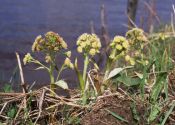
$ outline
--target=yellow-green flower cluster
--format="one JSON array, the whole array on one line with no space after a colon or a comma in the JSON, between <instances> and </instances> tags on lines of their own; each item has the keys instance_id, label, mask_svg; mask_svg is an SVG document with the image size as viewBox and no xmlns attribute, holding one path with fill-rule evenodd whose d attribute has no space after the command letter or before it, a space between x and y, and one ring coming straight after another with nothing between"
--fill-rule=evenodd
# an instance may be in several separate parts
<instances>
[{"instance_id":1,"label":"yellow-green flower cluster","mask_svg":"<svg viewBox=\"0 0 175 125\"><path fill-rule=\"evenodd\" d=\"M89 34L85 33L83 34L79 37L77 41L77 47L78 45L77 50L80 54L81 53L88 54L92 56L94 56L97 52L98 54L101 47L101 43L100 40L96 34Z\"/></svg>"},{"instance_id":2,"label":"yellow-green flower cluster","mask_svg":"<svg viewBox=\"0 0 175 125\"><path fill-rule=\"evenodd\" d=\"M125 56L125 61L129 62L131 65L135 65L135 63L136 63L134 58L132 58L128 55Z\"/></svg>"},{"instance_id":3,"label":"yellow-green flower cluster","mask_svg":"<svg viewBox=\"0 0 175 125\"><path fill-rule=\"evenodd\" d=\"M126 33L126 38L128 39L130 46L128 53L131 54L126 56L125 55L125 60L131 64L131 65L135 65L136 62L143 63L141 64L147 65L148 61L146 61L145 56L145 54L143 53L145 42L147 42L147 37L145 35L143 30L138 28L132 28L134 29L130 30Z\"/></svg>"},{"instance_id":4,"label":"yellow-green flower cluster","mask_svg":"<svg viewBox=\"0 0 175 125\"><path fill-rule=\"evenodd\" d=\"M64 65L68 67L69 68L73 69L74 67L74 66L70 59L71 55L71 51L67 51L66 53L65 51L66 58L64 62Z\"/></svg>"},{"instance_id":5,"label":"yellow-green flower cluster","mask_svg":"<svg viewBox=\"0 0 175 125\"><path fill-rule=\"evenodd\" d=\"M74 68L73 64L69 58L66 58L64 62L64 65L72 69Z\"/></svg>"},{"instance_id":6,"label":"yellow-green flower cluster","mask_svg":"<svg viewBox=\"0 0 175 125\"><path fill-rule=\"evenodd\" d=\"M65 51L65 55L70 58L71 56L71 51L67 51L66 53Z\"/></svg>"},{"instance_id":7,"label":"yellow-green flower cluster","mask_svg":"<svg viewBox=\"0 0 175 125\"><path fill-rule=\"evenodd\" d=\"M23 61L23 62L25 66L28 62L29 63L34 60L30 53L27 53L24 58Z\"/></svg>"},{"instance_id":8,"label":"yellow-green flower cluster","mask_svg":"<svg viewBox=\"0 0 175 125\"><path fill-rule=\"evenodd\" d=\"M49 32L47 32L44 36L43 38L41 35L40 35L36 37L35 41L32 46L32 51L35 52L35 51L40 52L38 51L48 52L52 51L56 52L61 50L62 49L67 49L67 45L66 43L60 35L51 31Z\"/></svg>"},{"instance_id":9,"label":"yellow-green flower cluster","mask_svg":"<svg viewBox=\"0 0 175 125\"><path fill-rule=\"evenodd\" d=\"M134 29L130 30L126 33L126 37L132 45L133 44L134 44L138 42L143 43L141 42L146 42L147 40L145 34L144 36L144 31L142 29L136 28L132 28Z\"/></svg>"},{"instance_id":10,"label":"yellow-green flower cluster","mask_svg":"<svg viewBox=\"0 0 175 125\"><path fill-rule=\"evenodd\" d=\"M110 45L111 49L112 47L112 53L111 51L110 57L111 59L115 59L116 57L120 55L124 55L127 51L129 47L129 44L125 37L121 36L115 36L113 40Z\"/></svg>"}]
</instances>

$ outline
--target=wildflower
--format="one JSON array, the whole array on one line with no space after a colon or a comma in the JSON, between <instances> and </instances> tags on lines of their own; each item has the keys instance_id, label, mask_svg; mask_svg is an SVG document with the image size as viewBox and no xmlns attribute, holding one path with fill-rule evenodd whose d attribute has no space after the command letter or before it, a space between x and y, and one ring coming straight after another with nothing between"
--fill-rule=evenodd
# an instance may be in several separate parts
<instances>
[{"instance_id":1,"label":"wildflower","mask_svg":"<svg viewBox=\"0 0 175 125\"><path fill-rule=\"evenodd\" d=\"M71 62L69 58L66 58L64 62L65 65L69 66Z\"/></svg>"},{"instance_id":2,"label":"wildflower","mask_svg":"<svg viewBox=\"0 0 175 125\"><path fill-rule=\"evenodd\" d=\"M133 28L133 29L128 31L126 34L126 38L133 44L136 42L146 42L147 40L145 34L144 36L144 31L141 29L137 28Z\"/></svg>"},{"instance_id":3,"label":"wildflower","mask_svg":"<svg viewBox=\"0 0 175 125\"><path fill-rule=\"evenodd\" d=\"M116 45L116 49L121 50L122 50L122 46L120 45Z\"/></svg>"},{"instance_id":4,"label":"wildflower","mask_svg":"<svg viewBox=\"0 0 175 125\"><path fill-rule=\"evenodd\" d=\"M77 43L77 47L78 45L77 50L80 54L81 53L83 52L92 56L94 56L97 52L98 54L99 50L101 47L100 39L96 36L98 35L93 34L89 34L85 33L83 34L78 38Z\"/></svg>"},{"instance_id":5,"label":"wildflower","mask_svg":"<svg viewBox=\"0 0 175 125\"><path fill-rule=\"evenodd\" d=\"M66 58L64 62L64 66L65 65L70 68L73 69L73 64L72 64L70 59L68 58Z\"/></svg>"},{"instance_id":6,"label":"wildflower","mask_svg":"<svg viewBox=\"0 0 175 125\"><path fill-rule=\"evenodd\" d=\"M158 37L160 39L158 40L164 41L166 41L164 40L168 37L163 33L159 33Z\"/></svg>"},{"instance_id":7,"label":"wildflower","mask_svg":"<svg viewBox=\"0 0 175 125\"><path fill-rule=\"evenodd\" d=\"M43 37L40 35L36 37L35 41L32 46L32 50L33 52L37 51L40 52L38 51L48 52L53 51L57 52L61 50L62 49L67 49L67 45L66 43L60 35L51 31L50 31L46 33Z\"/></svg>"},{"instance_id":8,"label":"wildflower","mask_svg":"<svg viewBox=\"0 0 175 125\"><path fill-rule=\"evenodd\" d=\"M66 56L70 58L71 56L71 51L67 51L65 54Z\"/></svg>"},{"instance_id":9,"label":"wildflower","mask_svg":"<svg viewBox=\"0 0 175 125\"><path fill-rule=\"evenodd\" d=\"M122 46L126 49L127 49L129 45L128 42L127 43L126 41L122 43Z\"/></svg>"},{"instance_id":10,"label":"wildflower","mask_svg":"<svg viewBox=\"0 0 175 125\"><path fill-rule=\"evenodd\" d=\"M128 49L129 45L129 44L127 40L125 40L127 39L122 36L115 36L113 40L110 44L110 46L112 49L111 53L109 57L112 59L118 58L116 57L118 56L124 56L129 48Z\"/></svg>"},{"instance_id":11,"label":"wildflower","mask_svg":"<svg viewBox=\"0 0 175 125\"><path fill-rule=\"evenodd\" d=\"M36 37L35 41L32 46L32 51L34 52L35 51L39 51L40 50L39 47L39 43L42 43L39 41L43 41L42 38L42 36L40 35Z\"/></svg>"},{"instance_id":12,"label":"wildflower","mask_svg":"<svg viewBox=\"0 0 175 125\"><path fill-rule=\"evenodd\" d=\"M82 51L82 47L79 46L77 49L78 52L81 53L82 53L83 49Z\"/></svg>"},{"instance_id":13,"label":"wildflower","mask_svg":"<svg viewBox=\"0 0 175 125\"><path fill-rule=\"evenodd\" d=\"M128 55L126 55L125 58L126 61L130 61L130 56Z\"/></svg>"},{"instance_id":14,"label":"wildflower","mask_svg":"<svg viewBox=\"0 0 175 125\"><path fill-rule=\"evenodd\" d=\"M130 59L130 64L134 66L135 64L135 63L134 59Z\"/></svg>"},{"instance_id":15,"label":"wildflower","mask_svg":"<svg viewBox=\"0 0 175 125\"><path fill-rule=\"evenodd\" d=\"M31 62L33 59L33 57L29 54L31 53L27 53L24 58L23 61L24 65L26 65L26 64Z\"/></svg>"},{"instance_id":16,"label":"wildflower","mask_svg":"<svg viewBox=\"0 0 175 125\"><path fill-rule=\"evenodd\" d=\"M145 65L148 65L149 63L149 61L147 59L145 62Z\"/></svg>"},{"instance_id":17,"label":"wildflower","mask_svg":"<svg viewBox=\"0 0 175 125\"><path fill-rule=\"evenodd\" d=\"M86 43L85 42L81 42L81 46L82 48L86 47Z\"/></svg>"},{"instance_id":18,"label":"wildflower","mask_svg":"<svg viewBox=\"0 0 175 125\"><path fill-rule=\"evenodd\" d=\"M61 46L63 49L67 49L67 45L65 41L61 38Z\"/></svg>"},{"instance_id":19,"label":"wildflower","mask_svg":"<svg viewBox=\"0 0 175 125\"><path fill-rule=\"evenodd\" d=\"M46 55L45 58L45 62L47 63L51 62L51 57L48 55Z\"/></svg>"},{"instance_id":20,"label":"wildflower","mask_svg":"<svg viewBox=\"0 0 175 125\"><path fill-rule=\"evenodd\" d=\"M94 49L90 49L89 54L93 56L96 54L96 50Z\"/></svg>"}]
</instances>

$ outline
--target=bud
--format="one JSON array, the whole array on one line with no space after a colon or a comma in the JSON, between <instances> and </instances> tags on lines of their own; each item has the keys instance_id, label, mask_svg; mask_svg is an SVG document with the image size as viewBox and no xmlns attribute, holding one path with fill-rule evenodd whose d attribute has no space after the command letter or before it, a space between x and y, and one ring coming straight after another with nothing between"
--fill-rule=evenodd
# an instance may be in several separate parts
<instances>
[{"instance_id":1,"label":"bud","mask_svg":"<svg viewBox=\"0 0 175 125\"><path fill-rule=\"evenodd\" d=\"M33 59L33 57L29 54L31 53L27 53L24 58L23 61L24 65L26 65L26 64L31 62Z\"/></svg>"},{"instance_id":2,"label":"bud","mask_svg":"<svg viewBox=\"0 0 175 125\"><path fill-rule=\"evenodd\" d=\"M70 58L71 56L71 51L68 51L64 54L66 54L66 56Z\"/></svg>"},{"instance_id":3,"label":"bud","mask_svg":"<svg viewBox=\"0 0 175 125\"><path fill-rule=\"evenodd\" d=\"M126 55L125 58L126 61L130 61L130 56L128 55Z\"/></svg>"},{"instance_id":4,"label":"bud","mask_svg":"<svg viewBox=\"0 0 175 125\"><path fill-rule=\"evenodd\" d=\"M93 56L96 54L96 50L94 49L90 49L89 54Z\"/></svg>"}]
</instances>

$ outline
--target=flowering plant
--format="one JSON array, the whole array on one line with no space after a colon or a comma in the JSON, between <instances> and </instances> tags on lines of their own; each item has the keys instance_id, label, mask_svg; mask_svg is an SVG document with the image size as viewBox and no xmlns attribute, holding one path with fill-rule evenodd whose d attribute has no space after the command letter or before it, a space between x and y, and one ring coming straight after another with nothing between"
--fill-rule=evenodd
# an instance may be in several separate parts
<instances>
[{"instance_id":1,"label":"flowering plant","mask_svg":"<svg viewBox=\"0 0 175 125\"><path fill-rule=\"evenodd\" d=\"M26 54L23 60L24 64L30 63L34 63L39 65L40 67L36 68L39 69L46 69L50 77L50 87L53 92L55 89L55 85L57 85L63 88L67 88L67 84L64 83L66 82L59 82L59 78L60 74L64 69L69 68L73 69L73 65L70 60L71 55L71 51L64 51L67 50L67 45L66 43L60 35L51 31L49 32L48 32L43 36L39 35L38 38L37 36L32 46L32 52L41 52L45 54L45 60L46 64L42 64L39 60L33 58L30 53ZM56 55L60 53L66 56L66 58L60 69L58 71L57 69L58 73L56 80L54 77L54 71L56 66L57 68L56 61Z\"/></svg>"},{"instance_id":2,"label":"flowering plant","mask_svg":"<svg viewBox=\"0 0 175 125\"><path fill-rule=\"evenodd\" d=\"M101 44L100 40L97 35L93 34L89 34L85 33L83 34L78 38L77 43L77 51L82 54L83 54L84 60L84 65L83 74L82 76L78 69L77 62L76 60L75 65L75 69L79 80L80 86L82 93L83 100L83 104L86 104L86 98L85 87L85 83L87 83L88 82L87 77L87 71L90 60L90 58L94 56L98 53L99 53L100 47L101 49Z\"/></svg>"}]
</instances>

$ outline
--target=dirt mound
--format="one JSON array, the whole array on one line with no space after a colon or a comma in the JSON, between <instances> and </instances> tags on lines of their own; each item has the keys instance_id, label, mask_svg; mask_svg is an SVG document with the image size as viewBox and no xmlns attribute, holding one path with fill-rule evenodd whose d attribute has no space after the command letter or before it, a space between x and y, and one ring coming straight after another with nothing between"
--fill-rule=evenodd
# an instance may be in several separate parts
<instances>
[{"instance_id":1,"label":"dirt mound","mask_svg":"<svg viewBox=\"0 0 175 125\"><path fill-rule=\"evenodd\" d=\"M131 106L131 105L133 101L124 96L115 95L113 96L107 96L103 98L99 99L98 100L95 104L90 111L89 113L88 111L82 119L82 123L80 124L87 125L131 125L135 124L135 122L132 111ZM126 121L121 120L120 118L116 118L112 113L118 114L117 115L125 120ZM144 112L142 110L144 109L140 108L140 112Z\"/></svg>"}]
</instances>

